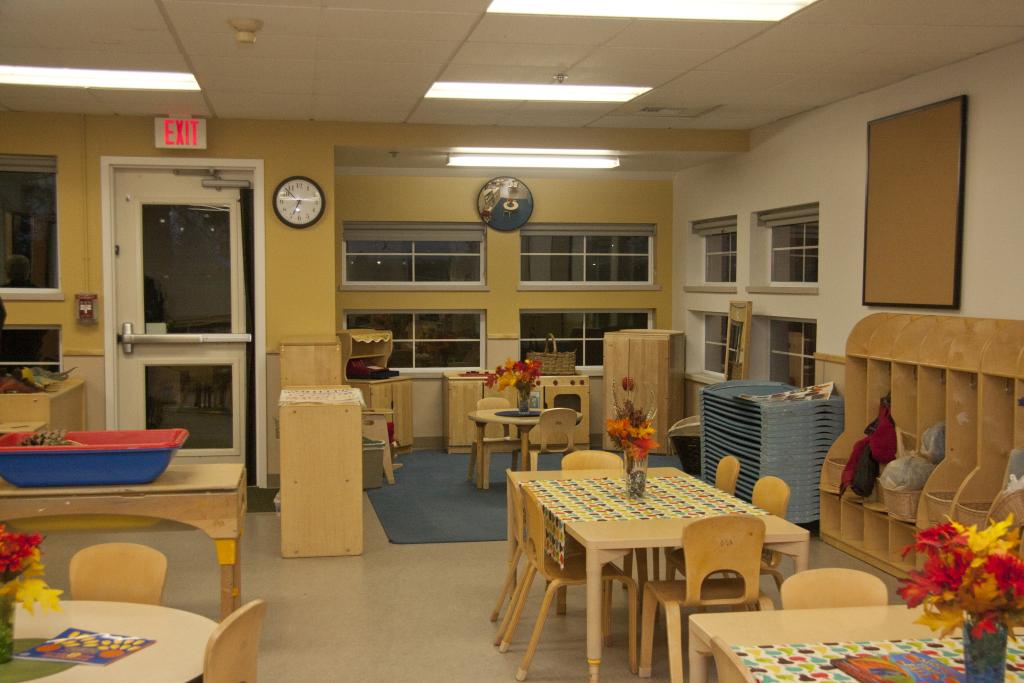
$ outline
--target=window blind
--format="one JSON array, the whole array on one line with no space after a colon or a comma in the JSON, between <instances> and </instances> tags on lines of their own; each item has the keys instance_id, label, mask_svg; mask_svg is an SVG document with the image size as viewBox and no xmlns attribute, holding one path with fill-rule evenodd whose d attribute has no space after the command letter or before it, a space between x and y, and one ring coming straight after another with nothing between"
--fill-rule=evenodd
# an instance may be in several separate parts
<instances>
[{"instance_id":1,"label":"window blind","mask_svg":"<svg viewBox=\"0 0 1024 683\"><path fill-rule=\"evenodd\" d=\"M737 231L737 215L713 218L691 221L691 228L693 233L704 236L716 235L735 232Z\"/></svg>"},{"instance_id":2,"label":"window blind","mask_svg":"<svg viewBox=\"0 0 1024 683\"><path fill-rule=\"evenodd\" d=\"M484 242L484 228L481 224L465 223L418 223L376 222L344 222L342 236L345 241L457 241Z\"/></svg>"},{"instance_id":3,"label":"window blind","mask_svg":"<svg viewBox=\"0 0 1024 683\"><path fill-rule=\"evenodd\" d=\"M589 235L640 236L654 236L656 232L654 224L529 224L520 230L521 235L528 236L556 236Z\"/></svg>"},{"instance_id":4,"label":"window blind","mask_svg":"<svg viewBox=\"0 0 1024 683\"><path fill-rule=\"evenodd\" d=\"M819 205L816 203L758 212L758 222L766 227L771 228L816 220L819 216Z\"/></svg>"},{"instance_id":5,"label":"window blind","mask_svg":"<svg viewBox=\"0 0 1024 683\"><path fill-rule=\"evenodd\" d=\"M0 155L0 171L9 172L45 172L56 173L57 169L57 157L49 156L7 155Z\"/></svg>"}]
</instances>

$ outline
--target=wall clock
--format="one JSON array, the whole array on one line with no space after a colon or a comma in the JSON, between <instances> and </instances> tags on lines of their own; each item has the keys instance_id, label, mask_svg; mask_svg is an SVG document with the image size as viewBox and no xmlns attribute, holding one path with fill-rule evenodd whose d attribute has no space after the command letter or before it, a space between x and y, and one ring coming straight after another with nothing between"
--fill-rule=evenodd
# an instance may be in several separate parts
<instances>
[{"instance_id":1,"label":"wall clock","mask_svg":"<svg viewBox=\"0 0 1024 683\"><path fill-rule=\"evenodd\" d=\"M306 176L292 176L282 180L275 189L273 197L273 209L279 220L289 227L300 229L312 226L321 218L325 210L325 203L322 189L316 182Z\"/></svg>"},{"instance_id":2,"label":"wall clock","mask_svg":"<svg viewBox=\"0 0 1024 683\"><path fill-rule=\"evenodd\" d=\"M524 225L529 219L533 210L533 199L531 191L521 180L511 177L497 177L487 182L480 191L477 200L479 214L484 223L495 229L503 231L512 231Z\"/></svg>"}]
</instances>

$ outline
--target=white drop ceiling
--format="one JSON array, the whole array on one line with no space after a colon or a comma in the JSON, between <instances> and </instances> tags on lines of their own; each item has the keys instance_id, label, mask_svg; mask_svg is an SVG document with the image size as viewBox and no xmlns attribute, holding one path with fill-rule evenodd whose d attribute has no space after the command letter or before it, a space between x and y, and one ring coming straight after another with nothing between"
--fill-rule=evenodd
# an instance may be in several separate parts
<instances>
[{"instance_id":1,"label":"white drop ceiling","mask_svg":"<svg viewBox=\"0 0 1024 683\"><path fill-rule=\"evenodd\" d=\"M0 0L0 64L190 71L197 76L202 93L132 93L0 85L0 110L130 115L188 114L205 117L556 127L748 129L886 85L916 74L1024 39L1024 0L821 0L780 22L716 22L558 17L485 14L489 0L252 0L246 3L203 0ZM570 84L650 85L651 92L626 104L584 104L423 100L423 95L435 80L549 83L561 72ZM236 45L229 19L254 18L264 21L254 46Z\"/></svg>"}]
</instances>

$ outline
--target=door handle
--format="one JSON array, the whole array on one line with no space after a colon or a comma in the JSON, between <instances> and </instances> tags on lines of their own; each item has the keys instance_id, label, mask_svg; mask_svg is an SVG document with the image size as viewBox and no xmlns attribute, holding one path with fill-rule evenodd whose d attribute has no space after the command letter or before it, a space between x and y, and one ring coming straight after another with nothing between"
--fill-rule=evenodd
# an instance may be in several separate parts
<instances>
[{"instance_id":1,"label":"door handle","mask_svg":"<svg viewBox=\"0 0 1024 683\"><path fill-rule=\"evenodd\" d=\"M135 334L133 330L133 324L129 322L124 322L121 327L121 331L118 335L118 340L126 353L132 353L134 344L162 344L189 345L213 343L244 343L252 341L252 335L247 333L175 334Z\"/></svg>"}]
</instances>

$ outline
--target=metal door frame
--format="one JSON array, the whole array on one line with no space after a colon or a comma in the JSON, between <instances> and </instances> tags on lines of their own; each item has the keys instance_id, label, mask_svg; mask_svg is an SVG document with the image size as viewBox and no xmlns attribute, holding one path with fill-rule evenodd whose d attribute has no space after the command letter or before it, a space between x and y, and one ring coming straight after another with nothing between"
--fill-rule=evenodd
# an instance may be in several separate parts
<instances>
[{"instance_id":1,"label":"metal door frame","mask_svg":"<svg viewBox=\"0 0 1024 683\"><path fill-rule=\"evenodd\" d=\"M104 314L100 316L104 336L105 380L105 420L107 429L118 429L116 368L117 346L115 325L116 295L114 284L114 204L115 172L129 170L171 170L177 168L217 168L251 172L254 194L253 209L254 239L253 243L254 273L254 332L255 380L255 432L256 480L259 487L267 487L266 398L266 298L265 289L266 275L265 250L264 163L262 159L181 158L102 156L100 160L101 172L101 216Z\"/></svg>"}]
</instances>

